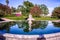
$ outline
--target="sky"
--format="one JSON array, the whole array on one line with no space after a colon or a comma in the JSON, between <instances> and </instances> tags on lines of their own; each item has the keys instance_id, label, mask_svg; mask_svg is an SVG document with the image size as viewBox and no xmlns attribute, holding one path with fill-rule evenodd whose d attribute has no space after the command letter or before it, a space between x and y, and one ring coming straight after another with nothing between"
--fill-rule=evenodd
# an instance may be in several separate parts
<instances>
[{"instance_id":1,"label":"sky","mask_svg":"<svg viewBox=\"0 0 60 40\"><path fill-rule=\"evenodd\" d=\"M45 4L49 10L49 12L48 16L50 16L54 8L60 6L60 0L28 0L28 1L33 3L34 4L39 4L37 5ZM19 6L17 5L23 5L23 2L26 0L9 0L9 6L12 7L12 6L16 8ZM5 3L6 0L0 0L0 4L1 3L6 5L6 1Z\"/></svg>"}]
</instances>

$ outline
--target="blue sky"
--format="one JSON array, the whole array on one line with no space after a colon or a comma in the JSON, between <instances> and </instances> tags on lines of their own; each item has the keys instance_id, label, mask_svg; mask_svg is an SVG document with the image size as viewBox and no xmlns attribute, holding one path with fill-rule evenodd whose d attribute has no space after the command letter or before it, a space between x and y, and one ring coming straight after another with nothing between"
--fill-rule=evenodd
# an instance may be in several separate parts
<instances>
[{"instance_id":1,"label":"blue sky","mask_svg":"<svg viewBox=\"0 0 60 40\"><path fill-rule=\"evenodd\" d=\"M28 0L34 4L40 4L38 5L45 4L48 8L50 13L49 16L51 14L52 10L56 7L60 6L60 0ZM17 7L18 5L22 5L24 1L25 0L9 0L9 6L12 7L10 6ZM0 3L5 4L6 4L5 1L6 0L0 0Z\"/></svg>"}]
</instances>

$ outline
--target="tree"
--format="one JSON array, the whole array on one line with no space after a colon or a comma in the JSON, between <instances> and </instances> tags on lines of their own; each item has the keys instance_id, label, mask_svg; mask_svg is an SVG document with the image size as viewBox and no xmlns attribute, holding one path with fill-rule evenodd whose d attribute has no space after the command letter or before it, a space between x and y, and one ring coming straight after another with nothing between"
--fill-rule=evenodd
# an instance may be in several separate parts
<instances>
[{"instance_id":1,"label":"tree","mask_svg":"<svg viewBox=\"0 0 60 40\"><path fill-rule=\"evenodd\" d=\"M0 2L0 17L4 16L3 15L3 13L2 6L3 6Z\"/></svg>"},{"instance_id":2,"label":"tree","mask_svg":"<svg viewBox=\"0 0 60 40\"><path fill-rule=\"evenodd\" d=\"M0 3L0 16L4 16L10 14L11 14L11 10L9 6L4 5Z\"/></svg>"},{"instance_id":3,"label":"tree","mask_svg":"<svg viewBox=\"0 0 60 40\"><path fill-rule=\"evenodd\" d=\"M22 14L27 15L29 14L30 10L34 5L30 2L28 1L24 1L23 5L20 9L22 12Z\"/></svg>"},{"instance_id":4,"label":"tree","mask_svg":"<svg viewBox=\"0 0 60 40\"><path fill-rule=\"evenodd\" d=\"M22 5L18 5L17 10L15 11L20 12L21 11Z\"/></svg>"},{"instance_id":5,"label":"tree","mask_svg":"<svg viewBox=\"0 0 60 40\"><path fill-rule=\"evenodd\" d=\"M39 7L42 9L42 13L44 16L48 14L49 12L49 11L46 5L45 4L41 4Z\"/></svg>"},{"instance_id":6,"label":"tree","mask_svg":"<svg viewBox=\"0 0 60 40\"><path fill-rule=\"evenodd\" d=\"M24 16L25 15L28 14L26 12L26 10L23 5L20 9L20 10Z\"/></svg>"},{"instance_id":7,"label":"tree","mask_svg":"<svg viewBox=\"0 0 60 40\"><path fill-rule=\"evenodd\" d=\"M25 2L23 3L25 7L26 8L30 8L34 6L31 2L27 1L23 1Z\"/></svg>"},{"instance_id":8,"label":"tree","mask_svg":"<svg viewBox=\"0 0 60 40\"><path fill-rule=\"evenodd\" d=\"M60 18L60 7L56 7L56 9L55 7L52 13L52 17L55 17L56 19L56 17L59 18Z\"/></svg>"},{"instance_id":9,"label":"tree","mask_svg":"<svg viewBox=\"0 0 60 40\"><path fill-rule=\"evenodd\" d=\"M37 17L41 15L39 14L42 14L42 10L36 5L32 8L31 8L30 12L33 16Z\"/></svg>"},{"instance_id":10,"label":"tree","mask_svg":"<svg viewBox=\"0 0 60 40\"><path fill-rule=\"evenodd\" d=\"M9 0L6 0L6 4L8 7L9 1Z\"/></svg>"},{"instance_id":11,"label":"tree","mask_svg":"<svg viewBox=\"0 0 60 40\"><path fill-rule=\"evenodd\" d=\"M12 13L16 12L16 8L12 7L11 8Z\"/></svg>"}]
</instances>

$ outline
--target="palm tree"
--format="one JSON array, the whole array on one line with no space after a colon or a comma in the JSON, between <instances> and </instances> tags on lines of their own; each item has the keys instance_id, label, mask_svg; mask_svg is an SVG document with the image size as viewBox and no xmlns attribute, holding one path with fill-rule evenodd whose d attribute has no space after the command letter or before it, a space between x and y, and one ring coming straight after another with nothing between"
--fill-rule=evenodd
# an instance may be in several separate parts
<instances>
[{"instance_id":1,"label":"palm tree","mask_svg":"<svg viewBox=\"0 0 60 40\"><path fill-rule=\"evenodd\" d=\"M6 0L6 4L8 7L9 1L9 0Z\"/></svg>"}]
</instances>

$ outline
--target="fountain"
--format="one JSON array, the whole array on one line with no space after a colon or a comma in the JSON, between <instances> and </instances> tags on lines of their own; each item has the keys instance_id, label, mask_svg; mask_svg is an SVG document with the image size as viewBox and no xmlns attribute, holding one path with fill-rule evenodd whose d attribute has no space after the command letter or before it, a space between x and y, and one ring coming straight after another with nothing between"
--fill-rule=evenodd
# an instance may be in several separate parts
<instances>
[{"instance_id":1,"label":"fountain","mask_svg":"<svg viewBox=\"0 0 60 40\"><path fill-rule=\"evenodd\" d=\"M29 18L26 20L28 20L29 28L30 32L31 31L32 21L32 20L36 20L34 19L33 19L31 14L29 14Z\"/></svg>"},{"instance_id":2,"label":"fountain","mask_svg":"<svg viewBox=\"0 0 60 40\"><path fill-rule=\"evenodd\" d=\"M31 14L29 14L29 18L26 20L35 20L33 19Z\"/></svg>"}]
</instances>

